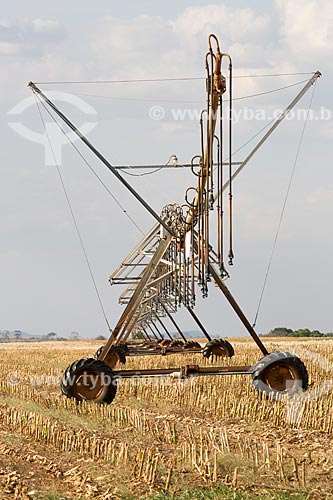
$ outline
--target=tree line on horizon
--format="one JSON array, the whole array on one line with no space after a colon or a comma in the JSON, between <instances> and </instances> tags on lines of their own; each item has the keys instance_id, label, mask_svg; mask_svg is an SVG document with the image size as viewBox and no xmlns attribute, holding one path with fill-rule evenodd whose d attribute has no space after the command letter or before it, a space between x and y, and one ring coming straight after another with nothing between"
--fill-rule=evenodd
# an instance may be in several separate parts
<instances>
[{"instance_id":1,"label":"tree line on horizon","mask_svg":"<svg viewBox=\"0 0 333 500\"><path fill-rule=\"evenodd\" d=\"M268 333L260 335L263 337L304 337L325 338L333 337L333 332L324 333L317 330L311 330L307 328L297 329L299 330L293 330L289 328L283 327L277 327L273 329Z\"/></svg>"}]
</instances>

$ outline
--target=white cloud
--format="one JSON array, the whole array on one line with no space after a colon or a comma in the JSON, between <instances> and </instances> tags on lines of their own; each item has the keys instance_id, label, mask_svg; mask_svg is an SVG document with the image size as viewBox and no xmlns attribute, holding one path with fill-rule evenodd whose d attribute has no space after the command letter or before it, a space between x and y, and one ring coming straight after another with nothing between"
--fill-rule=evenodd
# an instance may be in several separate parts
<instances>
[{"instance_id":1,"label":"white cloud","mask_svg":"<svg viewBox=\"0 0 333 500\"><path fill-rule=\"evenodd\" d=\"M269 28L270 22L268 17L259 15L250 8L234 8L219 4L206 5L208 6L187 8L173 23L174 30L187 38L197 38L207 37L210 32L223 32L223 36L231 41L247 41L258 40Z\"/></svg>"},{"instance_id":2,"label":"white cloud","mask_svg":"<svg viewBox=\"0 0 333 500\"><path fill-rule=\"evenodd\" d=\"M121 20L109 16L104 18L93 38L92 43L96 56L110 61L115 71L119 71L119 67L128 72L129 66L132 71L139 75L147 73L158 75L187 74L205 66L203 52L207 47L207 38L209 33L223 34L221 50L227 51L233 50L238 58L238 64L248 65L255 59L257 63L262 61L262 56L265 46L263 42L269 34L270 21L268 17L258 14L250 8L233 8L222 5L213 4L203 7L192 7L186 9L172 21L160 17L143 15L129 20Z\"/></svg>"},{"instance_id":3,"label":"white cloud","mask_svg":"<svg viewBox=\"0 0 333 500\"><path fill-rule=\"evenodd\" d=\"M269 44L270 27L271 23L269 18L249 8L232 8L217 3L208 6L187 8L172 20L144 15L125 20L108 16L103 18L91 37L95 74L94 78L99 79L176 77L205 75L205 56L208 34L214 32L221 37L221 50L229 52L233 57L235 70L242 74L261 71L267 72L267 56L271 51ZM147 94L154 99L163 98L167 90L167 98L186 100L197 100L203 97L204 82L197 82L190 85L183 84L165 87L150 85L148 90L146 86L136 85L134 89L130 86L113 88L118 92L134 97L141 97ZM237 80L236 94L241 95L260 91L262 82L258 80Z\"/></svg>"},{"instance_id":4,"label":"white cloud","mask_svg":"<svg viewBox=\"0 0 333 500\"><path fill-rule=\"evenodd\" d=\"M291 54L296 55L302 60L313 60L317 57L326 58L328 54L332 54L333 42L333 4L331 0L294 0L291 2L288 0L276 0L276 4L280 12L282 41L288 47L287 58Z\"/></svg>"},{"instance_id":5,"label":"white cloud","mask_svg":"<svg viewBox=\"0 0 333 500\"><path fill-rule=\"evenodd\" d=\"M98 61L104 60L108 66L112 68L112 73L117 75L124 74L136 77L147 74L147 70L152 74L160 74L160 70L162 70L170 52L179 48L177 37L174 36L171 24L159 17L143 15L136 18L128 20L121 20L108 16L103 19L97 29L93 34L91 43L94 54ZM166 76L170 71L170 67L166 67L163 72Z\"/></svg>"},{"instance_id":6,"label":"white cloud","mask_svg":"<svg viewBox=\"0 0 333 500\"><path fill-rule=\"evenodd\" d=\"M8 20L4 19L0 20L0 35L1 53L8 56L12 55L26 57L37 57L48 50L51 45L57 44L65 39L66 35L65 30L60 26L58 22L51 20L38 18L33 20L28 20L12 23Z\"/></svg>"}]
</instances>

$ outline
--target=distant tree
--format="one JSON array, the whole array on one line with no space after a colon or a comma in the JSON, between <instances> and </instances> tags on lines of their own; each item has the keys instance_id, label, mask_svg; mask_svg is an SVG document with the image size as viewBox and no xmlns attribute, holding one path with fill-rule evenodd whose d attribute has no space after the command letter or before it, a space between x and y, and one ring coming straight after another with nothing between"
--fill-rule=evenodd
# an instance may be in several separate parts
<instances>
[{"instance_id":1,"label":"distant tree","mask_svg":"<svg viewBox=\"0 0 333 500\"><path fill-rule=\"evenodd\" d=\"M325 334L316 329L312 331L307 328L298 329L294 331L294 330L284 327L279 327L272 329L269 333L261 335L264 337L311 337L316 338L329 337L333 337L333 333L329 333Z\"/></svg>"},{"instance_id":2,"label":"distant tree","mask_svg":"<svg viewBox=\"0 0 333 500\"><path fill-rule=\"evenodd\" d=\"M311 331L309 329L305 328L301 329L299 329L290 333L289 337L324 337L324 334L321 332L317 330Z\"/></svg>"},{"instance_id":3,"label":"distant tree","mask_svg":"<svg viewBox=\"0 0 333 500\"><path fill-rule=\"evenodd\" d=\"M17 341L22 338L22 331L16 330L14 332L14 336Z\"/></svg>"},{"instance_id":4,"label":"distant tree","mask_svg":"<svg viewBox=\"0 0 333 500\"><path fill-rule=\"evenodd\" d=\"M97 335L99 336L95 337L95 340L102 340L100 341L105 340L106 340L106 337L103 335Z\"/></svg>"},{"instance_id":5,"label":"distant tree","mask_svg":"<svg viewBox=\"0 0 333 500\"><path fill-rule=\"evenodd\" d=\"M46 334L47 341L48 340L54 340L57 336L58 335L54 332L50 332Z\"/></svg>"},{"instance_id":6,"label":"distant tree","mask_svg":"<svg viewBox=\"0 0 333 500\"><path fill-rule=\"evenodd\" d=\"M79 338L79 333L77 332L71 331L73 332L70 332L69 336L70 340L78 340Z\"/></svg>"},{"instance_id":7,"label":"distant tree","mask_svg":"<svg viewBox=\"0 0 333 500\"><path fill-rule=\"evenodd\" d=\"M8 341L9 335L10 332L7 330L4 330L0 331L0 338L1 336L4 342Z\"/></svg>"},{"instance_id":8,"label":"distant tree","mask_svg":"<svg viewBox=\"0 0 333 500\"><path fill-rule=\"evenodd\" d=\"M290 335L293 331L294 330L284 327L276 327L268 333L263 335L263 336L272 337L285 337Z\"/></svg>"},{"instance_id":9,"label":"distant tree","mask_svg":"<svg viewBox=\"0 0 333 500\"><path fill-rule=\"evenodd\" d=\"M317 337L324 337L324 333L321 332L317 330L314 330L310 332L310 336Z\"/></svg>"}]
</instances>

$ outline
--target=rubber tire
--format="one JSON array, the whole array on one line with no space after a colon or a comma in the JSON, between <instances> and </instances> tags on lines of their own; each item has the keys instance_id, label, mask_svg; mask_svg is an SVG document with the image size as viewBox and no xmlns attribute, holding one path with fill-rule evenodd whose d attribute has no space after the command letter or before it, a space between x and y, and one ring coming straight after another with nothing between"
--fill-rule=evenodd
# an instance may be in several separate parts
<instances>
[{"instance_id":1,"label":"rubber tire","mask_svg":"<svg viewBox=\"0 0 333 500\"><path fill-rule=\"evenodd\" d=\"M126 357L125 350L122 344L117 346L112 346L110 350L110 352L112 352L116 353L118 357L118 361L122 364L126 364ZM101 346L95 353L94 355L94 359L98 360L99 357L104 347L105 346Z\"/></svg>"},{"instance_id":2,"label":"rubber tire","mask_svg":"<svg viewBox=\"0 0 333 500\"><path fill-rule=\"evenodd\" d=\"M161 346L168 346L170 345L172 341L169 339L163 339L160 343Z\"/></svg>"},{"instance_id":3,"label":"rubber tire","mask_svg":"<svg viewBox=\"0 0 333 500\"><path fill-rule=\"evenodd\" d=\"M173 340L169 345L169 347L182 347L184 346L184 342L180 340Z\"/></svg>"},{"instance_id":4,"label":"rubber tire","mask_svg":"<svg viewBox=\"0 0 333 500\"><path fill-rule=\"evenodd\" d=\"M129 346L125 343L119 343L117 346L117 347L122 349L124 352L128 352L129 350Z\"/></svg>"},{"instance_id":5,"label":"rubber tire","mask_svg":"<svg viewBox=\"0 0 333 500\"><path fill-rule=\"evenodd\" d=\"M253 367L252 382L255 389L262 395L271 398L276 399L281 395L285 395L292 396L307 389L308 385L308 372L303 362L297 356L285 351L277 351L269 354L260 359L258 363ZM291 368L296 376L293 386L283 391L280 391L267 385L265 381L265 377L267 374L267 369L275 366L286 366Z\"/></svg>"},{"instance_id":6,"label":"rubber tire","mask_svg":"<svg viewBox=\"0 0 333 500\"><path fill-rule=\"evenodd\" d=\"M194 341L186 341L188 342L184 343L183 348L186 349L197 348L201 348L201 346L198 342Z\"/></svg>"},{"instance_id":7,"label":"rubber tire","mask_svg":"<svg viewBox=\"0 0 333 500\"><path fill-rule=\"evenodd\" d=\"M232 345L227 340L223 339L213 339L206 344L203 351L203 356L208 359L213 355L212 353L212 349L217 346L223 347L226 351L227 353L227 357L231 358L232 357L234 356L234 349Z\"/></svg>"},{"instance_id":8,"label":"rubber tire","mask_svg":"<svg viewBox=\"0 0 333 500\"><path fill-rule=\"evenodd\" d=\"M86 358L75 361L65 371L62 377L61 384L61 390L62 394L69 398L75 398L77 401L90 400L100 404L110 404L114 399L117 391L117 387L112 369L103 362L92 358ZM97 375L102 375L110 379L110 383L104 385L101 394L96 398L84 398L75 391L75 383L79 377L86 372L93 372Z\"/></svg>"}]
</instances>

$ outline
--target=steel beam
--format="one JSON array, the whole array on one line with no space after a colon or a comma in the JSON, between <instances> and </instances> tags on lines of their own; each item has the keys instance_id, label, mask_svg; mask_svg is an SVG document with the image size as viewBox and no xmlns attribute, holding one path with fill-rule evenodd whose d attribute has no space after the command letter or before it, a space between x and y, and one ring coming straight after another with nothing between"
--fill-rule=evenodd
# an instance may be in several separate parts
<instances>
[{"instance_id":1,"label":"steel beam","mask_svg":"<svg viewBox=\"0 0 333 500\"><path fill-rule=\"evenodd\" d=\"M175 378L187 378L195 376L227 375L231 375L246 374L251 375L253 372L251 366L234 366L212 367L200 367L196 365L189 365L184 367L172 368L140 369L142 370L120 370L114 371L115 379L132 378L164 377L171 376Z\"/></svg>"}]
</instances>

